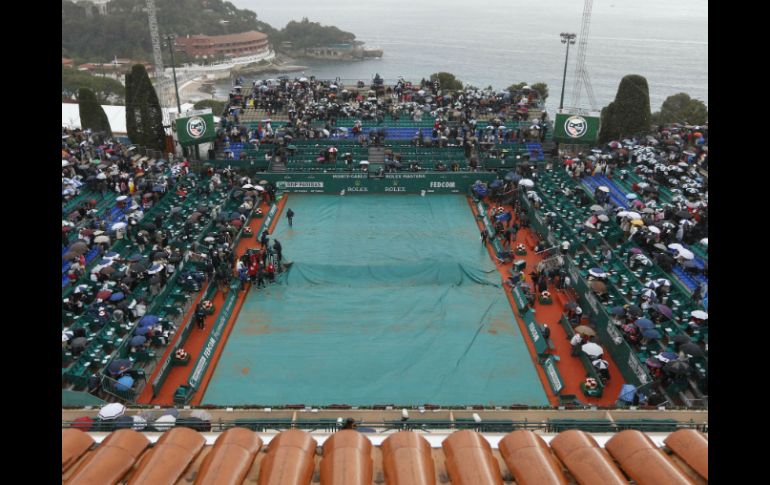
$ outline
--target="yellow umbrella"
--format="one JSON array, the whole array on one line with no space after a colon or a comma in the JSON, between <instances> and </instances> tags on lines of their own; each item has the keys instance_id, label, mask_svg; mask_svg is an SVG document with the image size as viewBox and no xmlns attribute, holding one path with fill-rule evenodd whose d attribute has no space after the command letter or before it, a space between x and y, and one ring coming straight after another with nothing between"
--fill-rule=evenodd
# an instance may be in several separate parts
<instances>
[{"instance_id":1,"label":"yellow umbrella","mask_svg":"<svg viewBox=\"0 0 770 485\"><path fill-rule=\"evenodd\" d=\"M644 224L644 222L640 219L636 219L629 222L633 225L639 226L643 226Z\"/></svg>"}]
</instances>

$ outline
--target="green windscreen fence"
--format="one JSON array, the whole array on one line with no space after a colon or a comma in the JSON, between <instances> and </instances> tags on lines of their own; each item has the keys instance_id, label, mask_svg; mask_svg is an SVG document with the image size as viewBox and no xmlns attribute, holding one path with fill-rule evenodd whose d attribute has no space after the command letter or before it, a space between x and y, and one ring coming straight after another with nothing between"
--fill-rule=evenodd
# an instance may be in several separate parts
<instances>
[{"instance_id":1,"label":"green windscreen fence","mask_svg":"<svg viewBox=\"0 0 770 485\"><path fill-rule=\"evenodd\" d=\"M292 194L289 198L272 237L282 242L284 259L294 264L266 289L252 289L244 304L204 396L203 404L225 405L340 404L363 406L378 404L505 405L513 404L544 405L549 404L501 284L501 277L480 241L479 232L465 197L452 195L386 195L344 196ZM295 213L294 227L289 227L285 214L290 207Z\"/></svg>"}]
</instances>

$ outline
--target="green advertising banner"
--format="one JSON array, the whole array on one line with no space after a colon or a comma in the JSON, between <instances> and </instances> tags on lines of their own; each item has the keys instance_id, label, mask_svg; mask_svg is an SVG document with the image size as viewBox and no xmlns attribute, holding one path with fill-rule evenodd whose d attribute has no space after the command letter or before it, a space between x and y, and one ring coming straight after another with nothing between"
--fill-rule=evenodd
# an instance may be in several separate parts
<instances>
[{"instance_id":1,"label":"green advertising banner","mask_svg":"<svg viewBox=\"0 0 770 485\"><path fill-rule=\"evenodd\" d=\"M312 193L341 194L343 190L348 195L365 193L421 194L444 193L467 194L470 187L478 180L489 183L497 177L494 173L476 172L423 173L387 173L379 176L374 173L364 172L352 172L350 173L259 173L260 177L275 185L278 190L293 193Z\"/></svg>"},{"instance_id":2,"label":"green advertising banner","mask_svg":"<svg viewBox=\"0 0 770 485\"><path fill-rule=\"evenodd\" d=\"M539 326L535 320L533 311L528 311L524 316L524 320L530 337L538 355L542 355L548 351L548 345L545 338L543 337Z\"/></svg>"},{"instance_id":3,"label":"green advertising banner","mask_svg":"<svg viewBox=\"0 0 770 485\"><path fill-rule=\"evenodd\" d=\"M195 145L212 141L216 139L216 131L213 113L209 113L176 119L176 128L179 143L183 146Z\"/></svg>"},{"instance_id":4,"label":"green advertising banner","mask_svg":"<svg viewBox=\"0 0 770 485\"><path fill-rule=\"evenodd\" d=\"M558 395L564 387L563 381L557 368L553 357L548 357L542 364L550 385L555 395Z\"/></svg>"},{"instance_id":5,"label":"green advertising banner","mask_svg":"<svg viewBox=\"0 0 770 485\"><path fill-rule=\"evenodd\" d=\"M600 124L600 118L596 116L562 113L557 113L555 118L554 127L554 140L561 143L574 144L593 144L597 142Z\"/></svg>"}]
</instances>

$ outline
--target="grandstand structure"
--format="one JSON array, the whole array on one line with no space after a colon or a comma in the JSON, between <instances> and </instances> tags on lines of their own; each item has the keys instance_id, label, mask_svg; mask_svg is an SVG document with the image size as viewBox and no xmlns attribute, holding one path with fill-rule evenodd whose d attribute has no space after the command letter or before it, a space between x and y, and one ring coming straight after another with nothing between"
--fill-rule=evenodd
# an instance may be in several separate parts
<instances>
[{"instance_id":1,"label":"grandstand structure","mask_svg":"<svg viewBox=\"0 0 770 485\"><path fill-rule=\"evenodd\" d=\"M708 342L707 326L692 332L687 323L693 291L708 278L674 264L668 272L657 265L633 265L634 248L613 220L594 231L581 230L599 186L609 187L611 204L628 209L637 175L588 176L575 180L556 165L549 150L551 127L544 141L477 143L469 153L461 142L433 137L434 120L366 120L360 125L365 141L348 134L357 120L341 118L326 138L293 139L281 146L220 140L211 160L191 162L187 171L140 147L130 160L141 170L149 197L138 195L133 205L110 190L103 192L87 184L61 204L65 221L85 203L99 215L109 242L85 249L85 276L74 281L69 275L76 241L62 248L62 299L78 292L98 294L80 314L63 305L62 332L78 332L87 342L79 353L62 345L63 439L70 456L63 465L63 480L102 477L111 443L124 443L134 451L128 467L112 471L117 481L148 473L163 454L162 444L186 432L185 441L196 444L181 462L168 461L178 475L205 474L221 440L243 440L252 451L270 443L268 453L250 454L228 484L259 479L274 449L286 440L323 445L324 457L302 465L303 473L320 474L322 483L335 483L327 461L336 440L350 440L362 458L374 460L360 484L393 472L388 440L414 440L405 448L427 450L426 482L477 483L462 476L480 471L508 482L526 480L526 472L511 459L513 444L551 457L532 461L532 469L554 474L554 484L577 479L584 472L558 444L570 439L588 448L604 448L602 462L616 478L640 481L651 472L660 483L707 483L708 358L698 355L687 360L688 372L660 381L645 364L652 357L676 351L675 337L686 336L695 343ZM483 315L471 332L456 338L468 347L446 366L459 375L474 357L472 347L483 340L501 342L521 359L513 367L532 374L533 385L502 365L487 371L489 383L502 376L510 392L494 399L478 394L466 401L367 399L354 393L338 401L312 393L341 384L310 364L298 365L298 350L346 339L350 343L324 349L346 360L346 345L374 353L351 335L324 335L325 326L307 313L308 331L295 333L274 323L285 315L271 312L282 302L321 314L332 307L312 300L320 284L334 286L342 276L362 278L340 287L340 293L355 294L358 287L381 280L418 298L438 289L449 292L465 285L479 302L482 290L496 296L494 318ZM186 252L194 244L205 249L219 244L224 225L231 233L226 240L236 259L263 249L258 237L265 231L281 239L289 265L274 287L305 285L310 299L298 303L277 289L261 293L235 278L223 285L206 276L206 261ZM96 283L88 276L109 266L127 272L133 264L153 267L156 249L138 244L135 231L162 229L169 246L183 256L158 294L151 294L148 278L113 302L113 272ZM672 318L653 323L661 338L638 343L626 341L613 321L613 309L633 304L648 281L670 279ZM395 247L392 258L383 246L363 246L384 256L385 265L355 264L354 249L336 243L349 256L337 256L330 233L383 241L423 230L426 238L411 247ZM553 290L550 296L528 294L527 286L501 284L521 270L561 266L572 280L572 288ZM573 354L569 342L578 324L592 327L611 369L611 379L604 380L586 353ZM495 237L479 250L477 233L494 230L498 206L510 211L522 226L508 249ZM270 386L293 385L302 373L311 376L298 390L307 397L280 401L260 397L259 372L272 373ZM268 113L252 108L239 112L240 121L253 130L270 123L274 130L289 122L287 113ZM142 299L146 301L145 313L136 319L114 320L101 311ZM158 406L178 408L175 428L147 424ZM377 392L407 384L389 371L366 378ZM591 287L588 274L599 265L608 271L607 292L600 298ZM415 261L431 260L431 250L462 265L458 273L442 264L415 268ZM244 210L245 179L276 197L256 196L257 203ZM93 406L123 403L122 421L100 418ZM458 309L436 305L442 342L451 342L447 313ZM377 197L401 197L412 206L380 214L373 207L388 208ZM646 453L659 464L657 472L631 462L629 449ZM421 366L440 370L444 364L413 363L388 346L408 373ZM204 300L213 303L203 329L195 328L196 309ZM119 224L129 224L138 204L145 210L129 238ZM287 227L286 210L303 206L297 229ZM382 324L382 333L412 330L395 319ZM707 249L696 244L686 247L696 254L696 264L707 265ZM474 453L459 461L452 444L460 439ZM531 120L501 122L509 130L531 130ZM149 328L158 329L139 350L130 343ZM577 322L571 321L566 308L578 303L585 313ZM234 351L254 341L254 361ZM526 178L534 183L503 192L509 182ZM440 245L434 236L441 233L461 247ZM390 220L408 212L417 226ZM414 283L431 271L439 273L429 284ZM163 178L174 182L157 194L154 188ZM543 398L523 399L522 385ZM122 361L130 367L117 375L109 370ZM658 200L670 202L675 195L663 188ZM95 370L101 387L88 393ZM358 320L381 322L372 314L361 313ZM302 256L315 249L321 254L316 261ZM350 436L347 421L354 422L360 433ZM426 329L401 338L418 341ZM385 136L377 143L370 141L369 132ZM403 356L420 354L403 344ZM208 407L208 419L200 419L200 406ZM657 397L647 402L633 399L641 395ZM482 132L493 119L477 122ZM218 176L234 182L213 185ZM239 397L238 386L253 392ZM258 359L270 354L270 367ZM96 443L81 431L95 432ZM486 349L474 358L496 354ZM272 355L258 345L274 346ZM522 281L535 287L531 274ZM419 395L421 386L407 381ZM282 467L299 467L291 459ZM130 386L118 377L131 376Z\"/></svg>"}]
</instances>

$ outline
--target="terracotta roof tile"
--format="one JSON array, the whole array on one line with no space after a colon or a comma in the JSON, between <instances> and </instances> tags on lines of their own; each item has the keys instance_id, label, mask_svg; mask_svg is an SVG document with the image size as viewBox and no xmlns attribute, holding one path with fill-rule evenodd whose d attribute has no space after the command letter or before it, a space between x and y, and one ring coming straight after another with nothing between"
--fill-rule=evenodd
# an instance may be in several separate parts
<instances>
[{"instance_id":1,"label":"terracotta roof tile","mask_svg":"<svg viewBox=\"0 0 770 485\"><path fill-rule=\"evenodd\" d=\"M639 485L654 485L658 484L677 485L690 485L696 483L674 464L672 460L656 447L649 437L636 430L627 430L619 433L611 438L606 445L606 449L626 473L631 478Z\"/></svg>"},{"instance_id":2,"label":"terracotta roof tile","mask_svg":"<svg viewBox=\"0 0 770 485\"><path fill-rule=\"evenodd\" d=\"M71 428L62 430L62 472L68 470L94 443L93 438L81 430Z\"/></svg>"},{"instance_id":3,"label":"terracotta roof tile","mask_svg":"<svg viewBox=\"0 0 770 485\"><path fill-rule=\"evenodd\" d=\"M519 430L507 434L499 444L500 451L508 467L515 478L517 485L567 485L567 481L562 473L561 466L553 456L548 446L541 437L529 430Z\"/></svg>"},{"instance_id":4,"label":"terracotta roof tile","mask_svg":"<svg viewBox=\"0 0 770 485\"><path fill-rule=\"evenodd\" d=\"M200 452L203 448L206 440L202 435L189 428L179 427L164 433L151 450L142 457L138 469L129 481L128 485L151 484L173 484L181 477L184 471Z\"/></svg>"},{"instance_id":5,"label":"terracotta roof tile","mask_svg":"<svg viewBox=\"0 0 770 485\"><path fill-rule=\"evenodd\" d=\"M485 438L479 433L468 430L461 430L453 433L441 443L446 457L446 466L453 485L475 485L498 484L502 485L503 481L497 461L492 453L491 447Z\"/></svg>"},{"instance_id":6,"label":"terracotta roof tile","mask_svg":"<svg viewBox=\"0 0 770 485\"><path fill-rule=\"evenodd\" d=\"M670 449L698 474L701 477L708 480L708 438L703 434L695 430L687 429L681 429L668 436L665 440L666 446Z\"/></svg>"},{"instance_id":7,"label":"terracotta roof tile","mask_svg":"<svg viewBox=\"0 0 770 485\"><path fill-rule=\"evenodd\" d=\"M584 431L576 430L568 430L560 433L549 443L552 449L580 485L590 485L598 483L605 485L626 485L628 481L606 451L599 446L593 437Z\"/></svg>"},{"instance_id":8,"label":"terracotta roof tile","mask_svg":"<svg viewBox=\"0 0 770 485\"><path fill-rule=\"evenodd\" d=\"M114 484L118 482L157 484L164 483L290 485L317 483L324 485L369 485L373 483L392 485L433 485L440 484L501 485L515 480L516 485L581 484L627 484L630 477L638 484L705 484L707 480L707 439L699 433L678 431L666 438L666 446L675 453L670 457L647 436L637 431L624 431L612 437L602 450L592 435L576 430L563 431L550 439L550 448L541 436L530 431L519 430L505 435L494 450L485 436L470 430L456 431L431 445L422 433L407 431L395 432L375 448L367 435L350 429L315 437L296 428L273 435L265 453L259 453L263 443L257 433L244 428L232 428L218 435L213 445L205 445L204 434L178 426L165 432L151 448L147 437L133 430L114 431L94 448L92 436L77 429L63 429L62 434L62 483L67 484ZM323 441L323 453L317 453L317 441ZM379 443L380 435L369 435Z\"/></svg>"},{"instance_id":9,"label":"terracotta roof tile","mask_svg":"<svg viewBox=\"0 0 770 485\"><path fill-rule=\"evenodd\" d=\"M362 434L354 430L343 430L336 433L325 442L323 447L324 455L321 461L321 485L370 485L373 477L373 461L371 455L371 442Z\"/></svg>"},{"instance_id":10,"label":"terracotta roof tile","mask_svg":"<svg viewBox=\"0 0 770 485\"><path fill-rule=\"evenodd\" d=\"M436 485L434 461L431 455L431 447L427 440L417 433L406 431L401 431L387 438L382 444L384 476L388 485Z\"/></svg>"},{"instance_id":11,"label":"terracotta roof tile","mask_svg":"<svg viewBox=\"0 0 770 485\"><path fill-rule=\"evenodd\" d=\"M241 485L262 445L262 441L256 433L244 428L232 428L221 434L217 439L211 451L206 457L194 485Z\"/></svg>"},{"instance_id":12,"label":"terracotta roof tile","mask_svg":"<svg viewBox=\"0 0 770 485\"><path fill-rule=\"evenodd\" d=\"M87 457L80 463L70 479L66 481L66 485L116 484L131 468L141 454L150 443L148 439L139 432L128 429L122 429L111 433L100 445L95 452Z\"/></svg>"},{"instance_id":13,"label":"terracotta roof tile","mask_svg":"<svg viewBox=\"0 0 770 485\"><path fill-rule=\"evenodd\" d=\"M308 433L295 429L291 429L281 433L270 442L266 456L262 460L259 476L259 485L305 485L309 483L312 477L315 465L314 458L317 443Z\"/></svg>"}]
</instances>

